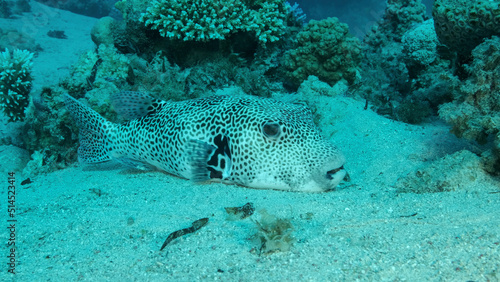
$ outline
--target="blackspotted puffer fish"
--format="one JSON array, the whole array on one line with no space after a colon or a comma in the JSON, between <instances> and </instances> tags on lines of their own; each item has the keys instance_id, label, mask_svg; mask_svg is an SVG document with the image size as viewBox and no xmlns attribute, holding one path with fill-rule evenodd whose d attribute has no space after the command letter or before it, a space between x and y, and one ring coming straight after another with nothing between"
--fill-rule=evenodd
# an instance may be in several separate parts
<instances>
[{"instance_id":1,"label":"blackspotted puffer fish","mask_svg":"<svg viewBox=\"0 0 500 282\"><path fill-rule=\"evenodd\" d=\"M80 131L79 161L88 165L113 160L140 168L155 168L177 176L197 182L210 181L220 181L252 188L308 192L321 192L335 189L347 174L344 168L345 159L341 152L324 138L313 121L312 113L306 106L281 102L273 99L250 96L214 96L178 102L162 101L138 92L120 92L112 97L114 109L129 121L122 124L112 123L87 106L66 94L65 101L68 109L74 118Z\"/></svg>"}]
</instances>

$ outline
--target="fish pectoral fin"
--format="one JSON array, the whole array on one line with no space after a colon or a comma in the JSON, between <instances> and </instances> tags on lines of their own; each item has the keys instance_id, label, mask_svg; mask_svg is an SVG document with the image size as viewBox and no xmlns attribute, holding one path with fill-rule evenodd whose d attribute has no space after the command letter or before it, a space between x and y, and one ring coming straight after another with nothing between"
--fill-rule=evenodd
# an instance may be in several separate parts
<instances>
[{"instance_id":1,"label":"fish pectoral fin","mask_svg":"<svg viewBox=\"0 0 500 282\"><path fill-rule=\"evenodd\" d=\"M198 140L193 139L189 140L187 145L188 147L187 152L189 165L191 169L191 177L188 178L195 182L203 182L207 181L211 179L209 171L207 165L208 161L213 153L217 148L205 142Z\"/></svg>"},{"instance_id":2,"label":"fish pectoral fin","mask_svg":"<svg viewBox=\"0 0 500 282\"><path fill-rule=\"evenodd\" d=\"M154 98L147 94L141 92L133 91L123 91L114 94L111 96L112 104L113 108L119 115L127 120L131 120L140 118L145 116L151 114L157 113L165 103L164 101Z\"/></svg>"},{"instance_id":3,"label":"fish pectoral fin","mask_svg":"<svg viewBox=\"0 0 500 282\"><path fill-rule=\"evenodd\" d=\"M189 140L187 153L188 151L189 166L191 169L190 179L196 182L202 182L210 180L221 180L223 181L229 178L231 174L232 163L231 159L230 142L228 137L223 135L216 135L213 141L215 145L212 145L206 142L198 140Z\"/></svg>"},{"instance_id":4,"label":"fish pectoral fin","mask_svg":"<svg viewBox=\"0 0 500 282\"><path fill-rule=\"evenodd\" d=\"M212 152L208 159L207 166L210 172L210 178L222 179L223 180L227 179L231 174L232 163L231 156L230 141L228 137L219 133L213 140L216 150Z\"/></svg>"}]
</instances>

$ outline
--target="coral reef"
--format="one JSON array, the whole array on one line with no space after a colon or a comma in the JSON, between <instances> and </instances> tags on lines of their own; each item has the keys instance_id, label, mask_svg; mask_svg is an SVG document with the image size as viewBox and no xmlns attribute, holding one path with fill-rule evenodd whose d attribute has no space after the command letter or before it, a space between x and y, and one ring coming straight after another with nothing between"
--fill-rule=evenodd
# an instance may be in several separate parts
<instances>
[{"instance_id":1,"label":"coral reef","mask_svg":"<svg viewBox=\"0 0 500 282\"><path fill-rule=\"evenodd\" d=\"M387 8L384 17L384 23L391 23L388 25L382 25L390 30L389 34L391 34L394 36L399 37L403 34L416 23L424 22L425 18L425 5L422 4L421 1L415 0L387 0Z\"/></svg>"},{"instance_id":2,"label":"coral reef","mask_svg":"<svg viewBox=\"0 0 500 282\"><path fill-rule=\"evenodd\" d=\"M15 49L12 53L7 49L5 51L0 53L0 107L8 117L10 122L23 121L25 116L25 110L28 105L30 100L29 96L32 86L31 70L32 66L31 60L34 54L26 50Z\"/></svg>"},{"instance_id":3,"label":"coral reef","mask_svg":"<svg viewBox=\"0 0 500 282\"><path fill-rule=\"evenodd\" d=\"M152 57L160 50L164 50L167 45L167 40L159 35L157 31L153 31L147 28L140 20L142 14L145 13L149 5L151 5L151 1L145 0L122 0L115 3L116 9L120 11L122 15L123 21L115 20L109 23L105 23L98 21L95 25L103 25L100 32L110 34L116 48L123 53L135 53L139 55L146 54ZM104 31L104 29L108 29L110 31Z\"/></svg>"},{"instance_id":4,"label":"coral reef","mask_svg":"<svg viewBox=\"0 0 500 282\"><path fill-rule=\"evenodd\" d=\"M253 32L257 40L262 44L279 40L284 31L285 25L285 9L284 0L260 1L247 1L233 0L228 1L222 0L201 0L196 2L185 0L176 1L172 0L157 0L142 15L141 20L147 26L158 31L163 37L177 39L185 41L193 41L224 40L231 34L239 32Z\"/></svg>"},{"instance_id":5,"label":"coral reef","mask_svg":"<svg viewBox=\"0 0 500 282\"><path fill-rule=\"evenodd\" d=\"M481 158L469 151L463 150L449 155L421 167L403 178L399 179L395 186L399 193L430 193L450 191L461 190L469 190L473 189L474 185L485 181L487 177L482 167Z\"/></svg>"},{"instance_id":6,"label":"coral reef","mask_svg":"<svg viewBox=\"0 0 500 282\"><path fill-rule=\"evenodd\" d=\"M71 72L71 83L73 87L82 88L89 86L92 88L100 88L101 84L105 84L110 81L118 81L123 82L127 80L129 76L130 66L130 61L128 57L122 54L118 53L115 47L108 45L101 44L95 51L88 51L80 57L79 62L74 65ZM89 77L93 76L92 81L89 81ZM95 74L93 72L95 67Z\"/></svg>"},{"instance_id":7,"label":"coral reef","mask_svg":"<svg viewBox=\"0 0 500 282\"><path fill-rule=\"evenodd\" d=\"M126 87L134 82L134 77L129 57L117 52L117 49L112 46L102 44L94 51L89 51L82 55L77 63L71 68L71 75L62 82L64 88L70 93L77 96L85 96L93 108L102 115L109 119L116 118L114 111L110 111L109 102L109 96L113 93L119 92L121 88Z\"/></svg>"},{"instance_id":8,"label":"coral reef","mask_svg":"<svg viewBox=\"0 0 500 282\"><path fill-rule=\"evenodd\" d=\"M425 20L425 7L420 0L388 0L386 9L382 19L377 24L373 26L371 31L366 36L364 40L366 44L373 47L377 47L392 42L400 42L404 33L416 24L421 23Z\"/></svg>"},{"instance_id":9,"label":"coral reef","mask_svg":"<svg viewBox=\"0 0 500 282\"><path fill-rule=\"evenodd\" d=\"M311 75L316 75L319 79L332 85L341 80L346 80L349 84L355 81L361 57L361 47L358 39L348 34L348 27L345 23L340 23L337 18L329 18L320 21L312 20L306 25L302 31L298 33L296 47L290 50L285 53L282 62L287 76L291 84L297 87Z\"/></svg>"},{"instance_id":10,"label":"coral reef","mask_svg":"<svg viewBox=\"0 0 500 282\"><path fill-rule=\"evenodd\" d=\"M395 109L396 105L391 104L395 101L399 103L404 97L408 95L411 89L410 80L410 75L404 59L402 41L403 35L413 27L423 22L425 18L425 6L418 0L393 0L387 1L387 5L382 19L378 21L366 35L363 40L363 52L362 69L364 70L360 91L366 99L372 102L380 113L386 114L396 119Z\"/></svg>"},{"instance_id":11,"label":"coral reef","mask_svg":"<svg viewBox=\"0 0 500 282\"><path fill-rule=\"evenodd\" d=\"M485 39L495 35L500 35L500 4L498 1L470 0L436 0L434 4L432 12L435 23L435 29L440 42L461 55L468 56L473 49Z\"/></svg>"},{"instance_id":12,"label":"coral reef","mask_svg":"<svg viewBox=\"0 0 500 282\"><path fill-rule=\"evenodd\" d=\"M453 126L452 132L458 136L481 143L487 143L489 139L494 141L494 150L485 153L490 160L489 171L498 173L500 171L498 162L500 158L500 116L499 112L500 106L500 37L495 36L486 40L472 51L472 61L469 65L465 65L465 69L470 75L468 79L457 88L453 102L442 105L438 114Z\"/></svg>"},{"instance_id":13,"label":"coral reef","mask_svg":"<svg viewBox=\"0 0 500 282\"><path fill-rule=\"evenodd\" d=\"M192 6L188 0L177 1L165 0L152 2L143 0L122 0L115 4L116 8L121 11L124 21L117 21L109 18L101 20L95 26L92 37L96 44L113 42L114 46L122 53L134 53L149 61L159 52L163 52L170 62L185 68L190 67L204 60L216 60L221 54L225 56L232 56L236 55L246 60L249 66L255 59L262 62L275 55L282 53L281 47L288 42L289 38L297 33L292 30L301 28L301 21L304 17L297 6L292 6L283 0L264 1L260 0L205 1L198 1Z\"/></svg>"},{"instance_id":14,"label":"coral reef","mask_svg":"<svg viewBox=\"0 0 500 282\"><path fill-rule=\"evenodd\" d=\"M334 97L340 95L346 95L349 87L346 82L340 81L334 85L331 86L325 82L322 82L318 77L311 75L301 84L297 92L297 93L301 93L306 96L309 95L320 95ZM302 97L306 100L312 100Z\"/></svg>"},{"instance_id":15,"label":"coral reef","mask_svg":"<svg viewBox=\"0 0 500 282\"><path fill-rule=\"evenodd\" d=\"M297 3L294 3L294 5L290 5L287 0L286 5L289 5L289 11L287 19L287 25L290 26L297 26L301 27L305 25L307 16Z\"/></svg>"},{"instance_id":16,"label":"coral reef","mask_svg":"<svg viewBox=\"0 0 500 282\"><path fill-rule=\"evenodd\" d=\"M425 7L417 0L402 0L398 1L389 1L384 17L366 36L364 40L364 57L362 63L362 79L357 92L362 93L362 97L368 100L373 108L380 114L404 122L415 124L425 121L429 116L437 114L438 106L443 103L451 101L454 88L458 80L453 74L452 65L454 61L454 57L441 50L432 20L425 20Z\"/></svg>"},{"instance_id":17,"label":"coral reef","mask_svg":"<svg viewBox=\"0 0 500 282\"><path fill-rule=\"evenodd\" d=\"M22 135L24 148L31 154L31 160L23 171L24 175L30 175L40 173L44 173L63 168L76 161L76 156L78 136L72 133L77 131L76 127L72 127L72 121L64 105L63 98L63 94L66 90L58 86L51 88L44 87L39 97L33 99L26 110L26 121L22 129Z\"/></svg>"},{"instance_id":18,"label":"coral reef","mask_svg":"<svg viewBox=\"0 0 500 282\"><path fill-rule=\"evenodd\" d=\"M217 59L203 61L189 68L183 69L176 65L170 63L167 58L159 54L146 64L145 70L135 70L135 78L136 84L129 89L138 91L155 93L154 95L163 100L181 100L200 97L209 95L219 89L235 86L240 88L247 94L259 96L269 97L273 91L283 91L281 84L270 82L264 74L264 70L259 68L255 69L251 69L234 62L229 58L221 56L215 58Z\"/></svg>"},{"instance_id":19,"label":"coral reef","mask_svg":"<svg viewBox=\"0 0 500 282\"><path fill-rule=\"evenodd\" d=\"M426 21L412 29L411 29L404 33L402 38L404 59L405 59L407 66L413 67L414 66L428 66L436 60L438 56L437 49L438 41L434 27L434 22L432 19Z\"/></svg>"},{"instance_id":20,"label":"coral reef","mask_svg":"<svg viewBox=\"0 0 500 282\"><path fill-rule=\"evenodd\" d=\"M149 91L157 93L160 98L177 100L198 97L214 90L233 85L241 86L249 95L270 96L272 89L282 89L277 72L279 68L280 58L290 40L303 25L304 16L297 4L292 6L283 0L264 1L260 0L234 0L229 2L215 1L199 1L192 5L190 1L167 1L123 0L116 3L116 8L122 12L124 21L118 21L109 17L102 18L96 23L91 32L92 40L98 45L112 45L122 54L135 54L144 60L138 70L132 65L137 85L128 85L130 90ZM171 89L168 94L166 89Z\"/></svg>"},{"instance_id":21,"label":"coral reef","mask_svg":"<svg viewBox=\"0 0 500 282\"><path fill-rule=\"evenodd\" d=\"M149 0L120 0L115 3L115 7L122 13L124 20L129 21L133 20L134 18L138 23L142 13L146 12L147 8L153 3Z\"/></svg>"}]
</instances>

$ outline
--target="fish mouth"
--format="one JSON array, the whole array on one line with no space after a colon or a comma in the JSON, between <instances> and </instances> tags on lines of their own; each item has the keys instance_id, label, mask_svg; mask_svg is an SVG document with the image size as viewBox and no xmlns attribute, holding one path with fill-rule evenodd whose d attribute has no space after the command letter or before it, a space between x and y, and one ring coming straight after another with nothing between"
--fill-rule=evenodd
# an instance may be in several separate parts
<instances>
[{"instance_id":1,"label":"fish mouth","mask_svg":"<svg viewBox=\"0 0 500 282\"><path fill-rule=\"evenodd\" d=\"M342 170L346 171L345 170L343 165L338 168L327 171L327 173L326 174L328 179L333 179L335 174L336 174L342 171Z\"/></svg>"},{"instance_id":2,"label":"fish mouth","mask_svg":"<svg viewBox=\"0 0 500 282\"><path fill-rule=\"evenodd\" d=\"M345 170L343 165L340 166L340 167L330 170L326 172L326 179L328 180L331 187L334 188L346 177L347 173L347 171Z\"/></svg>"}]
</instances>

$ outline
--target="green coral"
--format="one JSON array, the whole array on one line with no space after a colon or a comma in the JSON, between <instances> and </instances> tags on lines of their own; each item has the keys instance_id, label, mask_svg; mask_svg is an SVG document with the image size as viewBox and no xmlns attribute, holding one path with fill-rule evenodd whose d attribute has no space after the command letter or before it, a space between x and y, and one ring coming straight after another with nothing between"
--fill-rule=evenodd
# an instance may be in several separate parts
<instances>
[{"instance_id":1,"label":"green coral","mask_svg":"<svg viewBox=\"0 0 500 282\"><path fill-rule=\"evenodd\" d=\"M440 42L447 46L452 50L462 55L468 56L471 51L485 39L495 35L500 35L500 5L499 1L472 0L436 0L434 4L432 13L435 23L436 32Z\"/></svg>"},{"instance_id":2,"label":"green coral","mask_svg":"<svg viewBox=\"0 0 500 282\"><path fill-rule=\"evenodd\" d=\"M419 25L405 32L402 38L404 58L408 66L427 66L429 65L438 59L437 47L438 41L434 26L434 22L432 19L426 21Z\"/></svg>"},{"instance_id":3,"label":"green coral","mask_svg":"<svg viewBox=\"0 0 500 282\"><path fill-rule=\"evenodd\" d=\"M141 19L144 23L153 29L157 29L162 36L187 41L207 41L213 39L223 39L235 29L244 27L245 31L249 29L247 20L249 13L245 8L243 3L239 1L233 1L224 5L226 1L220 0L211 1L209 0L202 0L200 1L189 1L193 5L189 5L187 1L156 1L143 15Z\"/></svg>"},{"instance_id":4,"label":"green coral","mask_svg":"<svg viewBox=\"0 0 500 282\"><path fill-rule=\"evenodd\" d=\"M163 37L187 41L198 41L205 42L211 40L224 40L230 35L239 32L252 32L261 44L278 41L283 33L286 26L287 7L284 0L257 1L225 0L201 0L197 1L183 0L156 0L142 15L141 20L148 27L158 31Z\"/></svg>"},{"instance_id":5,"label":"green coral","mask_svg":"<svg viewBox=\"0 0 500 282\"><path fill-rule=\"evenodd\" d=\"M290 6L284 0L271 0L267 1L263 1L259 4L260 8L254 10L250 10L250 31L256 32L254 33L259 42L263 44L270 42L275 42L279 40L285 32L287 18Z\"/></svg>"},{"instance_id":6,"label":"green coral","mask_svg":"<svg viewBox=\"0 0 500 282\"><path fill-rule=\"evenodd\" d=\"M319 21L311 20L297 36L297 47L284 53L283 62L286 76L290 79L291 84L298 86L311 75L316 75L319 79L332 85L343 79L350 83L355 81L358 66L361 60L361 47L358 39L348 34L348 26L344 23L340 23L337 18L330 18Z\"/></svg>"},{"instance_id":7,"label":"green coral","mask_svg":"<svg viewBox=\"0 0 500 282\"><path fill-rule=\"evenodd\" d=\"M7 48L5 51L0 53L0 107L8 117L10 122L23 121L25 117L25 110L29 103L29 96L32 86L31 70L32 66L31 60L34 54L26 50L15 49L11 54Z\"/></svg>"}]
</instances>

